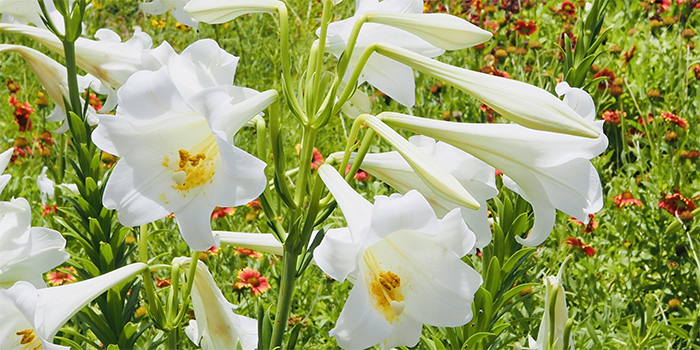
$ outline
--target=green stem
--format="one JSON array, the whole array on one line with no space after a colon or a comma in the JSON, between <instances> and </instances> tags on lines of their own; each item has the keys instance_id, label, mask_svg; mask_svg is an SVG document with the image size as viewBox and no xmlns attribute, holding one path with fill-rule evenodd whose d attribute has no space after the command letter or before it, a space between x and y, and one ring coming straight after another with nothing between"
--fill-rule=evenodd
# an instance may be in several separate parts
<instances>
[{"instance_id":1,"label":"green stem","mask_svg":"<svg viewBox=\"0 0 700 350\"><path fill-rule=\"evenodd\" d=\"M341 59L338 63L337 70L338 76L342 79L346 71L353 53L357 39L363 24L367 21L367 17L366 13L362 13L356 20L354 24L346 45L343 55Z\"/></svg>"},{"instance_id":2,"label":"green stem","mask_svg":"<svg viewBox=\"0 0 700 350\"><path fill-rule=\"evenodd\" d=\"M168 349L175 350L179 349L178 348L178 333L179 329L178 328L174 328L168 335Z\"/></svg>"},{"instance_id":3,"label":"green stem","mask_svg":"<svg viewBox=\"0 0 700 350\"><path fill-rule=\"evenodd\" d=\"M191 290L192 290L196 274L196 265L198 260L199 252L193 250L192 252L189 270L188 272L187 281L184 292L182 296L183 304L178 313L173 323L174 327L177 327L181 323L189 308L189 302L191 299Z\"/></svg>"},{"instance_id":4,"label":"green stem","mask_svg":"<svg viewBox=\"0 0 700 350\"><path fill-rule=\"evenodd\" d=\"M177 324L173 322L176 318L176 312L178 308L179 302L178 293L180 285L179 283L180 277L180 265L176 263L171 266L171 283L170 290L168 294L168 297L166 313L166 318L168 325L172 327L172 329L178 329Z\"/></svg>"},{"instance_id":5,"label":"green stem","mask_svg":"<svg viewBox=\"0 0 700 350\"><path fill-rule=\"evenodd\" d=\"M365 49L359 59L342 93L334 105L331 115L335 115L339 112L343 105L354 92L357 87L357 82L362 71L367 62L370 57L376 50L376 44L372 44Z\"/></svg>"},{"instance_id":6,"label":"green stem","mask_svg":"<svg viewBox=\"0 0 700 350\"><path fill-rule=\"evenodd\" d=\"M346 182L350 182L350 181L358 171L365 156L368 152L371 145L372 140L377 133L372 129L366 130L366 132L361 142L360 147L357 152L354 159L350 170L345 174L345 178ZM345 171L342 168L341 171Z\"/></svg>"},{"instance_id":7,"label":"green stem","mask_svg":"<svg viewBox=\"0 0 700 350\"><path fill-rule=\"evenodd\" d=\"M315 74L313 76L313 87L319 87L319 81L323 64L323 56L325 52L325 48L327 32L328 27L330 20L330 10L333 6L330 0L323 0L323 8L321 24L319 40L317 55L316 60ZM314 96L319 92L314 91Z\"/></svg>"},{"instance_id":8,"label":"green stem","mask_svg":"<svg viewBox=\"0 0 700 350\"><path fill-rule=\"evenodd\" d=\"M287 100L291 110L299 117L303 117L302 109L299 105L298 101L292 93L294 90L292 85L289 41L288 14L286 6L283 2L277 8L279 15L279 22L281 46L280 46L283 71L283 83L285 86L285 91L288 93Z\"/></svg>"},{"instance_id":9,"label":"green stem","mask_svg":"<svg viewBox=\"0 0 700 350\"><path fill-rule=\"evenodd\" d=\"M294 220L299 216L301 208L302 208L306 191L306 185L310 177L311 165L311 161L313 154L313 147L317 134L317 130L312 126L304 128L300 153L299 173L297 179L294 201L297 207L295 211Z\"/></svg>"},{"instance_id":10,"label":"green stem","mask_svg":"<svg viewBox=\"0 0 700 350\"><path fill-rule=\"evenodd\" d=\"M164 326L164 316L160 301L160 300L155 293L153 279L149 268L142 273L142 277L144 281L143 285L147 297L150 314L158 326ZM147 225L142 225L140 228L140 232L138 240L138 247L139 261L148 265L148 240L147 236L148 234Z\"/></svg>"},{"instance_id":11,"label":"green stem","mask_svg":"<svg viewBox=\"0 0 700 350\"><path fill-rule=\"evenodd\" d=\"M280 290L277 307L272 336L270 344L270 349L275 349L281 347L287 321L291 305L291 301L293 293L296 276L296 268L298 255L284 253L283 260L283 268L280 285Z\"/></svg>"},{"instance_id":12,"label":"green stem","mask_svg":"<svg viewBox=\"0 0 700 350\"><path fill-rule=\"evenodd\" d=\"M80 101L80 97L77 79L77 67L75 53L75 47L74 43L67 40L63 41L64 52L66 64L67 76L69 91L70 110L72 111L82 119L80 120L84 120L82 105Z\"/></svg>"}]
</instances>

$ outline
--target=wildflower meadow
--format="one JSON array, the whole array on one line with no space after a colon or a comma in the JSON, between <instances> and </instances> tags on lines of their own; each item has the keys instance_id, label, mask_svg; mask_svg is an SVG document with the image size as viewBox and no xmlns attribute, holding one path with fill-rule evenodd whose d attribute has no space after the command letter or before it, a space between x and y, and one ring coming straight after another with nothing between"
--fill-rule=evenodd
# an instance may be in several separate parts
<instances>
[{"instance_id":1,"label":"wildflower meadow","mask_svg":"<svg viewBox=\"0 0 700 350\"><path fill-rule=\"evenodd\" d=\"M700 47L700 0L0 0L0 156L0 349L450 349L700 349Z\"/></svg>"}]
</instances>

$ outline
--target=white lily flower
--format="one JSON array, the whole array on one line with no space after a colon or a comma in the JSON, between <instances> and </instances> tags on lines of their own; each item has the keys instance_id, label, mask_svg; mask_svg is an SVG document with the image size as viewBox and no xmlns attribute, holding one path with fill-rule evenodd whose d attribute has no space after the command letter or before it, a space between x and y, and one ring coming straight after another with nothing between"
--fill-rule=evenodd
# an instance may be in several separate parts
<instances>
[{"instance_id":1,"label":"white lily flower","mask_svg":"<svg viewBox=\"0 0 700 350\"><path fill-rule=\"evenodd\" d=\"M10 350L39 349L50 350L69 349L69 347L56 345L52 343L54 337L61 327L74 315L89 303L107 290L123 282L130 280L137 274L145 270L148 265L141 263L135 263L94 278L87 280L55 287L37 289L32 284L22 281L16 283L8 290L0 290L0 348Z\"/></svg>"},{"instance_id":2,"label":"white lily flower","mask_svg":"<svg viewBox=\"0 0 700 350\"><path fill-rule=\"evenodd\" d=\"M567 343L570 344L569 349L564 349L566 324L568 320L568 312L565 297L565 291L562 284L562 278L564 267L571 256L568 256L561 266L556 276L547 276L542 279L545 286L545 302L543 318L540 324L537 341L536 341L529 335L529 348L533 350L574 350L574 343L570 333ZM550 343L551 339L555 343Z\"/></svg>"},{"instance_id":3,"label":"white lily flower","mask_svg":"<svg viewBox=\"0 0 700 350\"><path fill-rule=\"evenodd\" d=\"M25 24L30 23L40 28L47 29L41 18L42 11L37 0L0 0L0 12L3 16L2 23L12 23ZM63 17L56 9L53 1L44 1L49 17L59 31L63 32L65 27ZM69 0L69 7L72 6L72 0Z\"/></svg>"},{"instance_id":4,"label":"white lily flower","mask_svg":"<svg viewBox=\"0 0 700 350\"><path fill-rule=\"evenodd\" d=\"M235 348L237 343L245 350L251 350L257 348L257 320L236 314L231 310L236 307L226 300L205 264L197 259L195 277L192 289L191 298L196 320L191 320L185 332L189 339L204 350ZM190 258L180 257L173 259L173 264L180 264L186 272L192 267Z\"/></svg>"},{"instance_id":5,"label":"white lily flower","mask_svg":"<svg viewBox=\"0 0 700 350\"><path fill-rule=\"evenodd\" d=\"M361 168L385 182L400 192L404 194L413 189L418 190L428 201L439 217L443 217L455 208L461 208L461 214L468 227L476 234L476 248L484 248L491 240L491 232L488 220L486 200L492 198L498 194L495 183L495 169L471 155L443 142L437 142L433 139L426 136L419 135L412 137L408 140L453 175L459 182L477 201L480 205L478 210L459 206L434 193L418 176L398 152L372 153L366 155L362 163Z\"/></svg>"},{"instance_id":6,"label":"white lily flower","mask_svg":"<svg viewBox=\"0 0 700 350\"><path fill-rule=\"evenodd\" d=\"M30 282L37 288L46 287L42 274L65 262L70 256L65 250L66 241L58 231L40 227L31 227L31 208L25 198L12 199L11 204L22 210L4 214L0 219L0 288L10 287L14 282L22 280Z\"/></svg>"},{"instance_id":7,"label":"white lily flower","mask_svg":"<svg viewBox=\"0 0 700 350\"><path fill-rule=\"evenodd\" d=\"M364 67L359 79L358 85L366 81L403 105L410 107L415 104L415 82L412 68L381 55L372 54ZM359 33L354 50L344 77L344 82L348 80L365 48L376 42L385 42L400 46L426 57L435 57L441 55L444 51L416 35L401 29L377 23L364 23ZM355 22L366 12L378 13L423 14L423 0L387 0L380 2L376 0L357 0L356 11L353 17L328 24L327 36L327 51L338 57L344 52Z\"/></svg>"},{"instance_id":8,"label":"white lily flower","mask_svg":"<svg viewBox=\"0 0 700 350\"><path fill-rule=\"evenodd\" d=\"M334 329L330 333L342 348L361 349L380 343L384 349L400 345L415 346L419 341L422 324L446 327L462 326L472 318L471 304L475 293L483 281L478 273L459 259L472 249L475 243L475 235L468 230L457 209L449 213L439 221L427 202L417 191L410 191L404 196L396 194L390 197L378 196L373 206L349 186L335 169L328 165L319 167L319 174L339 204L348 222L348 228L330 229L314 253L315 261L322 270L335 279L342 281L348 278L356 281Z\"/></svg>"},{"instance_id":9,"label":"white lily flower","mask_svg":"<svg viewBox=\"0 0 700 350\"><path fill-rule=\"evenodd\" d=\"M152 15L159 15L169 11L177 21L185 25L195 28L198 26L198 21L185 12L184 7L192 0L153 0L149 2L139 2L139 8L145 12Z\"/></svg>"},{"instance_id":10,"label":"white lily flower","mask_svg":"<svg viewBox=\"0 0 700 350\"><path fill-rule=\"evenodd\" d=\"M0 194L8 183L12 176L8 174L3 174L6 168L9 163L13 153L14 149L15 148L11 148L5 151L0 154ZM0 215L2 215L1 211Z\"/></svg>"},{"instance_id":11,"label":"white lily flower","mask_svg":"<svg viewBox=\"0 0 700 350\"><path fill-rule=\"evenodd\" d=\"M14 148L10 148L0 154L0 195L11 179L11 175L3 173L9 163L13 153ZM4 201L0 201L0 221L3 215L10 213L24 211L24 208L15 204L11 202Z\"/></svg>"},{"instance_id":12,"label":"white lily flower","mask_svg":"<svg viewBox=\"0 0 700 350\"><path fill-rule=\"evenodd\" d=\"M110 29L99 29L94 36L99 40L94 40L83 38L78 38L75 43L76 57L76 65L96 77L112 89L116 89L123 85L132 74L143 69L141 58L142 53L151 48L152 40L149 35L141 31L140 27L135 27L135 31L132 37L125 42L121 42L119 35ZM0 31L22 34L40 43L58 54L63 55L63 44L54 34L47 30L25 25L0 23Z\"/></svg>"},{"instance_id":13,"label":"white lily flower","mask_svg":"<svg viewBox=\"0 0 700 350\"><path fill-rule=\"evenodd\" d=\"M491 75L457 67L431 59L395 45L381 43L377 45L376 51L384 56L398 60L422 72L437 78L471 95L486 104L500 114L512 121L524 126L539 130L566 133L572 135L593 138L597 138L601 132L590 123L580 117L575 110L552 94L536 86L515 80Z\"/></svg>"},{"instance_id":14,"label":"white lily flower","mask_svg":"<svg viewBox=\"0 0 700 350\"><path fill-rule=\"evenodd\" d=\"M285 6L283 2L275 0L190 0L184 8L185 12L194 18L200 21L211 24L215 24L227 22L242 15L252 13L271 13L277 11L279 6Z\"/></svg>"},{"instance_id":15,"label":"white lily flower","mask_svg":"<svg viewBox=\"0 0 700 350\"><path fill-rule=\"evenodd\" d=\"M264 172L266 163L232 145L232 140L236 132L277 98L276 91L257 92L251 89L231 86L236 67L237 58L220 49L215 41L206 39L192 44L178 56L166 42L143 59L146 65L158 70L136 72L118 92L119 104L116 116L100 116L100 124L92 135L94 143L103 150L120 157L106 186L103 201L106 208L117 210L120 222L127 226L138 226L174 213L183 238L193 250L204 251L219 244L218 237L213 236L210 224L210 214L215 206L232 207L247 203L256 198L264 189L267 182Z\"/></svg>"},{"instance_id":16,"label":"white lily flower","mask_svg":"<svg viewBox=\"0 0 700 350\"><path fill-rule=\"evenodd\" d=\"M519 194L532 205L535 216L534 226L528 238L515 237L522 245L537 246L545 240L553 228L557 209L587 224L589 214L599 211L603 206L602 189L598 173L589 160L599 155L606 149L608 141L602 130L602 121L593 121L595 114L592 98L580 89L572 89L562 85L560 91L567 93L565 101L580 114L579 118L601 132L597 138L593 139L531 129L514 124L479 124L447 122L385 112L381 119L388 124L442 140L488 163L505 174L504 183Z\"/></svg>"},{"instance_id":17,"label":"white lily flower","mask_svg":"<svg viewBox=\"0 0 700 350\"><path fill-rule=\"evenodd\" d=\"M14 52L22 56L55 104L55 108L50 115L46 117L47 120L57 122L64 121L66 117L64 98L69 96L69 91L67 79L67 72L65 67L42 53L38 51L24 46L18 45L0 44L0 52ZM97 113L92 106L88 105L87 114L88 122L92 125L97 124ZM79 76L79 83L80 93L92 82L89 78ZM65 131L68 127L66 122L57 132ZM108 92L101 89L101 93Z\"/></svg>"}]
</instances>

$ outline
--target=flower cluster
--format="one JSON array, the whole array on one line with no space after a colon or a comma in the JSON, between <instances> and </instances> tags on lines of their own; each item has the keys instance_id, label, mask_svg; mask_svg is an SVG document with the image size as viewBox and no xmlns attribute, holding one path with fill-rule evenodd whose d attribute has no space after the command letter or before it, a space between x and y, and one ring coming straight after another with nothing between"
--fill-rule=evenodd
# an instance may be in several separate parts
<instances>
[{"instance_id":1,"label":"flower cluster","mask_svg":"<svg viewBox=\"0 0 700 350\"><path fill-rule=\"evenodd\" d=\"M635 206L642 207L643 205L642 201L634 197L634 195L628 190L620 194L612 197L614 204L619 208L631 206Z\"/></svg>"}]
</instances>

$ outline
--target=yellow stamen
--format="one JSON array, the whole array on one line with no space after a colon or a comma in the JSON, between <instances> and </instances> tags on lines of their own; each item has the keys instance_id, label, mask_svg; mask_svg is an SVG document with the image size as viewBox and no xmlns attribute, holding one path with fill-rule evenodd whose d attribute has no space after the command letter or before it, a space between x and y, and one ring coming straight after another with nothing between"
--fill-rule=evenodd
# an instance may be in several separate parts
<instances>
[{"instance_id":1,"label":"yellow stamen","mask_svg":"<svg viewBox=\"0 0 700 350\"><path fill-rule=\"evenodd\" d=\"M388 322L392 323L396 317L402 314L405 307L404 298L401 292L401 280L398 274L391 271L385 271L376 259L370 247L365 253L363 259L370 272L367 277L368 281L370 294L375 303L377 310L384 315Z\"/></svg>"},{"instance_id":2,"label":"yellow stamen","mask_svg":"<svg viewBox=\"0 0 700 350\"><path fill-rule=\"evenodd\" d=\"M15 333L17 336L21 336L20 342L19 340L20 345L25 345L21 348L26 349L34 349L32 350L44 349L40 339L37 337L34 329L26 329Z\"/></svg>"},{"instance_id":3,"label":"yellow stamen","mask_svg":"<svg viewBox=\"0 0 700 350\"><path fill-rule=\"evenodd\" d=\"M177 168L170 167L170 160L168 156L164 156L163 166L173 171L171 178L175 184L171 186L181 192L184 197L190 190L211 182L215 171L216 164L215 162L218 157L219 151L214 137L210 136L191 148L199 152L191 152L185 149L178 149L178 155Z\"/></svg>"}]
</instances>

